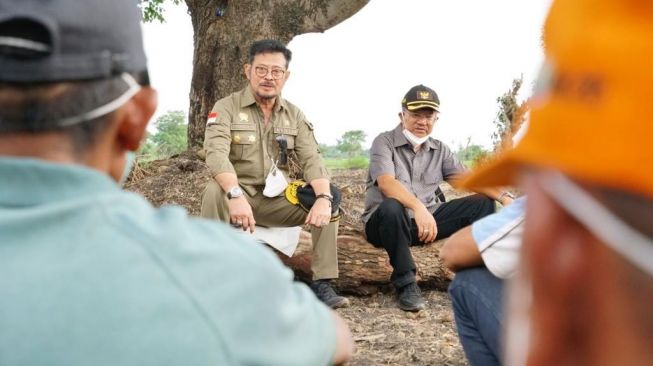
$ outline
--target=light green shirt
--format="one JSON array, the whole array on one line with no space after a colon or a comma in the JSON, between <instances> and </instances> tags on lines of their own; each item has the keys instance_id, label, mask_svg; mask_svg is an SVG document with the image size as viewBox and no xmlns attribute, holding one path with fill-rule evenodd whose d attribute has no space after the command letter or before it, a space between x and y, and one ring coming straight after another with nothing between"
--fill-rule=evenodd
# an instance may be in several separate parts
<instances>
[{"instance_id":1,"label":"light green shirt","mask_svg":"<svg viewBox=\"0 0 653 366\"><path fill-rule=\"evenodd\" d=\"M243 239L224 225L189 217L183 209L174 207L156 209L138 195L122 191L110 178L96 171L77 166L46 163L38 160L0 158L0 365L327 365L335 353L335 328L329 311L305 285L293 282L291 271L284 267L271 251L254 242Z\"/></svg>"}]
</instances>

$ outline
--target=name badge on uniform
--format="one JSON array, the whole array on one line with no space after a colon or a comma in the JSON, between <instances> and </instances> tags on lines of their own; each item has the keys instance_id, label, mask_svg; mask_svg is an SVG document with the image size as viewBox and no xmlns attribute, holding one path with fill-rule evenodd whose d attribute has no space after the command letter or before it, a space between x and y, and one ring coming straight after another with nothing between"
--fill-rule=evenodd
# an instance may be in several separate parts
<instances>
[{"instance_id":1,"label":"name badge on uniform","mask_svg":"<svg viewBox=\"0 0 653 366\"><path fill-rule=\"evenodd\" d=\"M263 195L270 198L279 196L285 190L288 185L288 183L281 170L278 169L273 159L272 164L270 171L267 176L265 182L265 186L263 191Z\"/></svg>"}]
</instances>

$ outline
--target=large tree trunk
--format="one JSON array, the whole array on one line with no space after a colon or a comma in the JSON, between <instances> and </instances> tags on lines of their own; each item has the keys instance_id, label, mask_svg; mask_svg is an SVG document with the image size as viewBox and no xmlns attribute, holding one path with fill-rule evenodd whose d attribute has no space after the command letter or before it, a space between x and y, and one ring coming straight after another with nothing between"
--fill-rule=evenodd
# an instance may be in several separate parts
<instances>
[{"instance_id":1,"label":"large tree trunk","mask_svg":"<svg viewBox=\"0 0 653 366\"><path fill-rule=\"evenodd\" d=\"M334 283L341 292L360 295L368 295L380 291L384 292L392 288L389 280L392 270L385 250L376 248L370 244L360 235L338 235L338 247L339 279ZM417 280L421 287L446 291L448 284L454 275L444 267L439 258L439 253L442 243L437 242L429 245L411 247L411 251L418 267ZM302 231L298 248L294 255L290 258L280 253L278 255L283 262L294 271L297 278L308 282L312 275L310 267L311 263L311 237L309 232Z\"/></svg>"},{"instance_id":2,"label":"large tree trunk","mask_svg":"<svg viewBox=\"0 0 653 366\"><path fill-rule=\"evenodd\" d=\"M243 87L246 79L243 74L243 68L251 42L260 39L275 39L287 44L296 35L311 32L323 32L350 17L367 4L369 0L240 0L236 1L218 0L186 0L194 30L194 51L193 72L190 96L188 140L190 150L202 145L207 116L215 102L219 99ZM223 15L217 15L220 10Z\"/></svg>"}]
</instances>

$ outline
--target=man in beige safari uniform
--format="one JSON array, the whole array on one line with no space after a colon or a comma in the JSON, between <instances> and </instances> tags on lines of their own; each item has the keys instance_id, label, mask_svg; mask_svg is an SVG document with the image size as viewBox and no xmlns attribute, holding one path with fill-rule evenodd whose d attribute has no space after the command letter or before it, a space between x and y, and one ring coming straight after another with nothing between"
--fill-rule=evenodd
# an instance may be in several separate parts
<instances>
[{"instance_id":1,"label":"man in beige safari uniform","mask_svg":"<svg viewBox=\"0 0 653 366\"><path fill-rule=\"evenodd\" d=\"M207 186L203 194L201 217L218 219L251 232L255 231L255 225L287 227L308 224L312 225L313 253L312 269L314 278L311 287L321 301L334 308L348 305L348 300L336 294L328 281L338 277L337 248L336 244L338 221L331 222L331 206L333 198L330 192L329 180L313 132L313 127L299 108L280 97L281 91L289 76L288 65L291 59L291 51L278 41L262 40L253 43L250 49L248 63L243 67L249 83L247 87L218 101L209 115L205 135L206 162L214 179ZM286 168L278 165L281 149L279 139L283 140L289 150L294 150L301 166L305 179L315 191L316 201L307 214L300 206L291 204L282 194L283 183L273 180L270 172L283 172L287 178L288 172Z\"/></svg>"}]
</instances>

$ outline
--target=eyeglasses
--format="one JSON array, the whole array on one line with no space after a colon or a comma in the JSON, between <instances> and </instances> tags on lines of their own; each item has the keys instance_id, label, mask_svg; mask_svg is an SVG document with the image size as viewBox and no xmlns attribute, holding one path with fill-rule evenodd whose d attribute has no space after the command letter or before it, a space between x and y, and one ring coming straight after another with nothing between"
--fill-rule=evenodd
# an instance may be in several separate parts
<instances>
[{"instance_id":1,"label":"eyeglasses","mask_svg":"<svg viewBox=\"0 0 653 366\"><path fill-rule=\"evenodd\" d=\"M255 66L254 69L256 75L261 78L265 77L270 73L272 77L272 79L277 80L282 79L286 71L280 68L270 68L263 66Z\"/></svg>"},{"instance_id":2,"label":"eyeglasses","mask_svg":"<svg viewBox=\"0 0 653 366\"><path fill-rule=\"evenodd\" d=\"M419 113L413 112L406 110L404 110L404 115L413 120L419 121L420 120L424 120L429 123L434 123L438 118L438 117L437 113L433 112L434 113Z\"/></svg>"}]
</instances>

